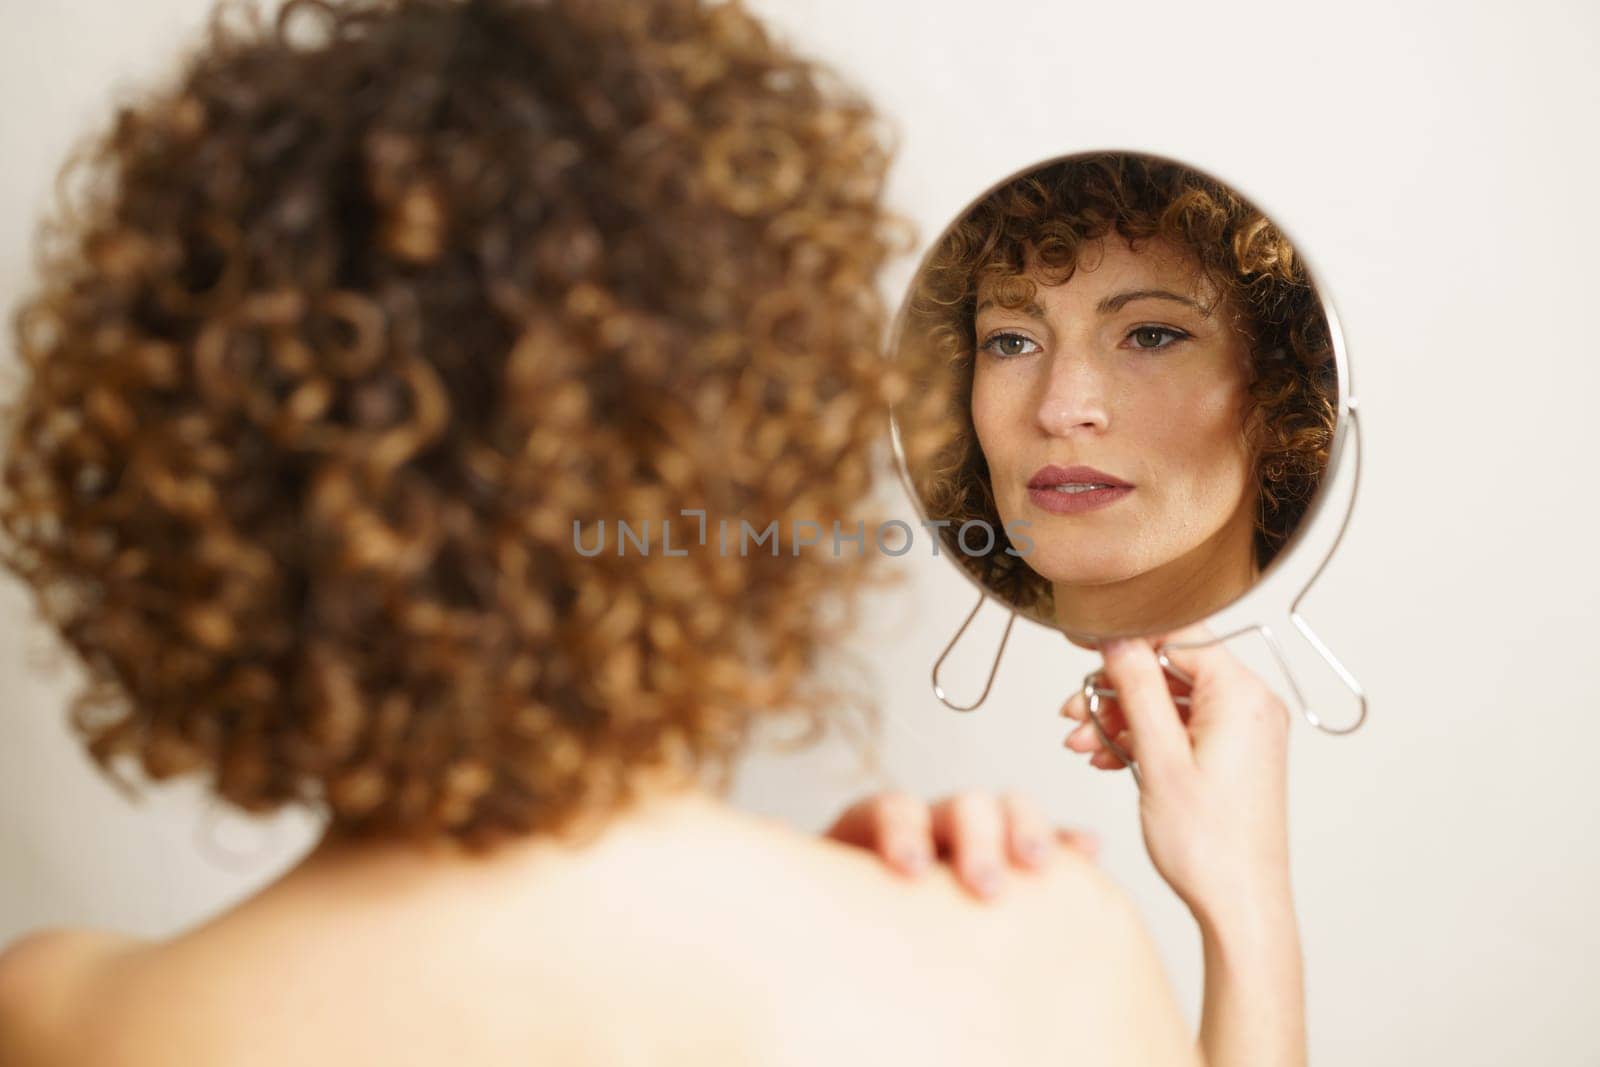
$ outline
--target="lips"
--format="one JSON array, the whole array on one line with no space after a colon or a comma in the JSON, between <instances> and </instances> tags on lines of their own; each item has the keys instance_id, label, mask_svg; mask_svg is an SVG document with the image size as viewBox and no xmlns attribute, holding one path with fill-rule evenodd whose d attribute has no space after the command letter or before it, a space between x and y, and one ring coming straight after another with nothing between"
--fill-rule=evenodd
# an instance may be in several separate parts
<instances>
[{"instance_id":1,"label":"lips","mask_svg":"<svg viewBox=\"0 0 1600 1067\"><path fill-rule=\"evenodd\" d=\"M1135 490L1131 484L1091 467L1083 466L1062 467L1051 465L1038 470L1028 484L1028 498L1037 507L1046 512L1057 515L1074 515L1096 511L1114 504L1130 495Z\"/></svg>"},{"instance_id":2,"label":"lips","mask_svg":"<svg viewBox=\"0 0 1600 1067\"><path fill-rule=\"evenodd\" d=\"M1123 480L1091 467L1080 465L1065 467L1049 465L1038 470L1026 485L1029 490L1049 490L1067 493L1091 492L1097 489L1132 489L1132 485Z\"/></svg>"}]
</instances>

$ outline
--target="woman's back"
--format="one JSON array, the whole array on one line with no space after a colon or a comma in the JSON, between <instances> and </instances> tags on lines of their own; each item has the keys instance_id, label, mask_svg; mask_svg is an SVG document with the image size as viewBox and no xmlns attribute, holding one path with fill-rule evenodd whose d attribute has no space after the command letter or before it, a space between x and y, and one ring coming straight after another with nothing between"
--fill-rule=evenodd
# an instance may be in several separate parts
<instances>
[{"instance_id":1,"label":"woman's back","mask_svg":"<svg viewBox=\"0 0 1600 1067\"><path fill-rule=\"evenodd\" d=\"M1063 850L1040 874L1023 874L1002 900L980 905L944 876L907 883L866 853L814 839L697 796L679 796L623 816L592 846L573 852L542 840L513 845L487 859L393 844L325 847L260 895L168 943L107 946L61 936L24 945L0 966L1 1013L39 1047L4 1050L7 1065L50 1064L419 1064L868 1064L1191 1063L1194 1049L1148 940L1121 895L1085 860Z\"/></svg>"},{"instance_id":2,"label":"woman's back","mask_svg":"<svg viewBox=\"0 0 1600 1067\"><path fill-rule=\"evenodd\" d=\"M38 288L16 318L23 369L0 470L0 554L86 670L72 719L107 770L200 776L220 799L252 813L310 805L339 832L333 844L251 901L165 944L139 945L80 935L35 939L8 954L0 980L0 1062L18 1064L296 1064L1164 1062L1189 1049L1148 946L1126 908L1089 870L1070 865L984 909L946 884L902 885L867 859L694 799L654 800L577 850L554 844L570 826L623 809L641 780L731 766L757 721L788 714L823 723L852 702L823 667L849 650L851 601L884 562L839 549L875 485L891 408L912 386L879 348L887 318L876 283L901 233L881 201L888 158L873 109L734 5L684 0L300 0L273 26L218 27L169 90L122 109L68 188L90 191L56 221Z\"/></svg>"}]
</instances>

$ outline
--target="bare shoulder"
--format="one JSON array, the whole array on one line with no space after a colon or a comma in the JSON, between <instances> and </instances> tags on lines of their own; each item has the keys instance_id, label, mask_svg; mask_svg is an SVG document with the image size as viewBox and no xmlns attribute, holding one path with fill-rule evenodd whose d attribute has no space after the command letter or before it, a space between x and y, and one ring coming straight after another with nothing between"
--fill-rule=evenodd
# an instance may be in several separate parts
<instances>
[{"instance_id":1,"label":"bare shoulder","mask_svg":"<svg viewBox=\"0 0 1600 1067\"><path fill-rule=\"evenodd\" d=\"M1057 979L1101 1020L1139 1019L1138 1027L1120 1028L1113 1045L1105 1049L1107 1062L1201 1067L1195 1036L1184 1017L1158 951L1141 914L1124 889L1093 861L1074 852L1067 852L1041 876L1023 906L1032 910L1023 919L1030 928L1047 931L1054 942L1043 946L1058 955L1051 965Z\"/></svg>"},{"instance_id":2,"label":"bare shoulder","mask_svg":"<svg viewBox=\"0 0 1600 1067\"><path fill-rule=\"evenodd\" d=\"M1087 1062L1195 1067L1200 1064L1194 1036L1184 1017L1158 951L1142 917L1127 892L1094 861L1073 851L1061 851L1041 872L1017 872L1000 901L978 905L980 967L1030 1019L1046 1020L1046 1036L1070 1034L1069 1048ZM1139 1026L1127 1027L1117 1020L1139 1019Z\"/></svg>"},{"instance_id":3,"label":"bare shoulder","mask_svg":"<svg viewBox=\"0 0 1600 1067\"><path fill-rule=\"evenodd\" d=\"M835 981L871 980L876 1004L885 1011L883 990L912 990L922 1030L939 1033L941 1053L949 1053L970 1038L979 1038L968 1059L991 1062L1086 1062L1147 1067L1194 1067L1200 1063L1195 1040L1140 911L1124 889L1095 861L1071 849L1058 850L1041 871L1008 870L1002 892L990 902L975 899L943 865L913 880L893 873L872 853L829 842L812 842L829 900L838 905L819 915L809 929L817 932L848 924L841 938L851 957L837 969ZM944 1028L947 1019L960 1020L959 1028Z\"/></svg>"},{"instance_id":4,"label":"bare shoulder","mask_svg":"<svg viewBox=\"0 0 1600 1067\"><path fill-rule=\"evenodd\" d=\"M50 928L26 934L0 951L0 1062L12 1067L49 1067L90 1062L83 1047L85 1008L113 963L143 943L135 939L102 931L71 928Z\"/></svg>"}]
</instances>

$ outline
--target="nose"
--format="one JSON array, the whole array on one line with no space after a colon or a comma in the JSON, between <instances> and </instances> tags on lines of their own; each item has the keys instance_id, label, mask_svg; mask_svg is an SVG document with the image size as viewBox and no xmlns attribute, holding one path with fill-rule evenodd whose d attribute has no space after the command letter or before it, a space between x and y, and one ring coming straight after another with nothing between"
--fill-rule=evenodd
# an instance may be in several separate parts
<instances>
[{"instance_id":1,"label":"nose","mask_svg":"<svg viewBox=\"0 0 1600 1067\"><path fill-rule=\"evenodd\" d=\"M1109 427L1109 411L1106 394L1106 383L1094 360L1081 354L1059 352L1054 355L1043 379L1042 391L1036 411L1037 424L1048 434L1062 436L1084 431L1104 432Z\"/></svg>"}]
</instances>

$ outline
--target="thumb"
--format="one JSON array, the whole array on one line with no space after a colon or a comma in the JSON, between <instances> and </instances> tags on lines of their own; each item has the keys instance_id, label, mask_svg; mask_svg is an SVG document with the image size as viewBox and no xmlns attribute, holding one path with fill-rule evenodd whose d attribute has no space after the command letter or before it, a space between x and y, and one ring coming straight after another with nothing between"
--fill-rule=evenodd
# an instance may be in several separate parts
<instances>
[{"instance_id":1,"label":"thumb","mask_svg":"<svg viewBox=\"0 0 1600 1067\"><path fill-rule=\"evenodd\" d=\"M1145 774L1160 779L1193 764L1193 757L1186 728L1168 689L1166 677L1150 644L1140 639L1108 641L1103 647L1107 675L1117 693L1117 699L1133 735L1136 759Z\"/></svg>"},{"instance_id":2,"label":"thumb","mask_svg":"<svg viewBox=\"0 0 1600 1067\"><path fill-rule=\"evenodd\" d=\"M1193 626L1168 635L1156 645L1175 668L1188 677L1192 686L1190 726L1197 741L1204 734L1233 725L1244 702L1241 695L1264 687L1223 644L1217 643L1208 630L1200 626Z\"/></svg>"}]
</instances>

